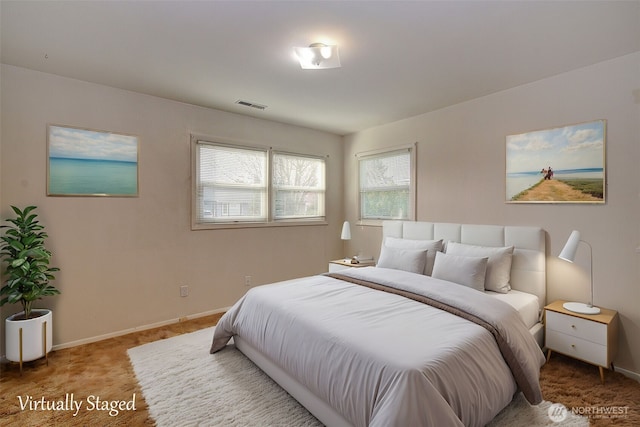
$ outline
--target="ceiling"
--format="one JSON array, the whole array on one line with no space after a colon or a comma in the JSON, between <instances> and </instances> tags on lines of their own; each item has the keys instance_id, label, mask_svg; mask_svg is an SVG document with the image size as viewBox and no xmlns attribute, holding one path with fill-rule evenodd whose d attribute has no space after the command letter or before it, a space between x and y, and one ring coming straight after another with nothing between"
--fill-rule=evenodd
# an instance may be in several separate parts
<instances>
[{"instance_id":1,"label":"ceiling","mask_svg":"<svg viewBox=\"0 0 640 427\"><path fill-rule=\"evenodd\" d=\"M308 127L343 135L445 107L640 50L640 1L299 1L103 1L1 1L1 59L3 63L217 109ZM302 70L293 57L293 46L306 46L315 42L338 43L342 68L322 70ZM264 111L237 104L238 99L268 106Z\"/></svg>"}]
</instances>

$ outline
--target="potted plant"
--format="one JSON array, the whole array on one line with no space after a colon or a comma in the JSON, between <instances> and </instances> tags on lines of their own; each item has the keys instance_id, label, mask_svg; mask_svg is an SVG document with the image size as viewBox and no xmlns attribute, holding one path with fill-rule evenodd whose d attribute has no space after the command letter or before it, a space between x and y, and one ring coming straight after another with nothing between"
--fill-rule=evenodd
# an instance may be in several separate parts
<instances>
[{"instance_id":1,"label":"potted plant","mask_svg":"<svg viewBox=\"0 0 640 427\"><path fill-rule=\"evenodd\" d=\"M21 303L23 311L10 316L5 320L6 359L13 361L18 361L22 369L22 362L34 360L47 355L52 346L52 310L32 308L33 302L47 296L55 295L61 292L49 283L54 277L53 273L60 269L49 266L51 254L45 247L44 243L47 236L43 227L36 219L35 206L28 206L24 210L11 206L17 217L6 220L12 224L0 226L6 230L1 238L0 249L0 257L5 265L5 281L0 289L0 307L6 304Z\"/></svg>"}]
</instances>

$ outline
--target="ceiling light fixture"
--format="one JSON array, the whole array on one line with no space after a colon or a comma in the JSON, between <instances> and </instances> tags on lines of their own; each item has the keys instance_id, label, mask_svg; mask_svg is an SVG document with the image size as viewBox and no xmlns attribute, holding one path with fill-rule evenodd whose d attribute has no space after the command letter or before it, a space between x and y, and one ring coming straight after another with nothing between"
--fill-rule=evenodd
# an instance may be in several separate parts
<instances>
[{"instance_id":1,"label":"ceiling light fixture","mask_svg":"<svg viewBox=\"0 0 640 427\"><path fill-rule=\"evenodd\" d=\"M306 47L295 47L294 50L296 56L302 69L320 69L337 68L341 67L337 45L327 45L323 43L314 43Z\"/></svg>"}]
</instances>

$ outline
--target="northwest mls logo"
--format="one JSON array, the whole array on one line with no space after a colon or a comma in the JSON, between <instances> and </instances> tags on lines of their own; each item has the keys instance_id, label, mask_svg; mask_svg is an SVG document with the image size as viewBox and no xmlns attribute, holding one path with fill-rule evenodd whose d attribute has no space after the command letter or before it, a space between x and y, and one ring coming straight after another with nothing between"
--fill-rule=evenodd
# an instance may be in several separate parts
<instances>
[{"instance_id":1,"label":"northwest mls logo","mask_svg":"<svg viewBox=\"0 0 640 427\"><path fill-rule=\"evenodd\" d=\"M567 418L568 412L567 408L563 405L559 403L554 403L549 407L548 412L548 416L554 423L558 423L563 421Z\"/></svg>"}]
</instances>

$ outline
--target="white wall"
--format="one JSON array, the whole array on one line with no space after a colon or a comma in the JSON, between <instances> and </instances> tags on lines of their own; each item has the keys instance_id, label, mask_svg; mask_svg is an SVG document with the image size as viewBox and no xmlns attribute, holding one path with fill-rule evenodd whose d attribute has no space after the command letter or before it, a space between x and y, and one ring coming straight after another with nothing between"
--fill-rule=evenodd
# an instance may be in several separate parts
<instances>
[{"instance_id":1,"label":"white wall","mask_svg":"<svg viewBox=\"0 0 640 427\"><path fill-rule=\"evenodd\" d=\"M338 239L343 218L342 194L343 170L341 137L312 130L189 105L10 66L3 65L1 77L1 110L2 116L1 215L3 219L12 214L9 205L36 205L49 234L48 247L54 253L52 264L61 268L55 283L63 294L42 301L41 305L54 309L54 345L62 345L230 306L246 291L243 277L250 275L255 285L326 271L328 260L342 257L342 242ZM327 166L328 186L327 193L328 225L191 231L190 226L190 136L192 132L284 148L289 150L329 155ZM46 197L46 127L49 123L133 134L139 136L139 198ZM184 299L179 296L180 284L189 285L190 295ZM5 316L19 308L5 306L2 311Z\"/></svg>"},{"instance_id":2,"label":"white wall","mask_svg":"<svg viewBox=\"0 0 640 427\"><path fill-rule=\"evenodd\" d=\"M640 244L640 52L440 110L360 132L345 138L345 196L347 219L357 221L357 164L354 155L359 152L417 142L418 183L417 220L487 224L533 225L543 227L548 233L548 302L558 299L588 300L589 277L584 272L556 258L573 228L593 245L594 301L598 305L618 310L621 318L620 349L615 365L640 373L640 255L636 249ZM532 204L505 204L505 139L507 135L596 120L607 119L606 166L607 182L606 205ZM348 253L366 252L377 256L381 239L379 227L353 227ZM581 246L579 263L588 271L588 250Z\"/></svg>"}]
</instances>

